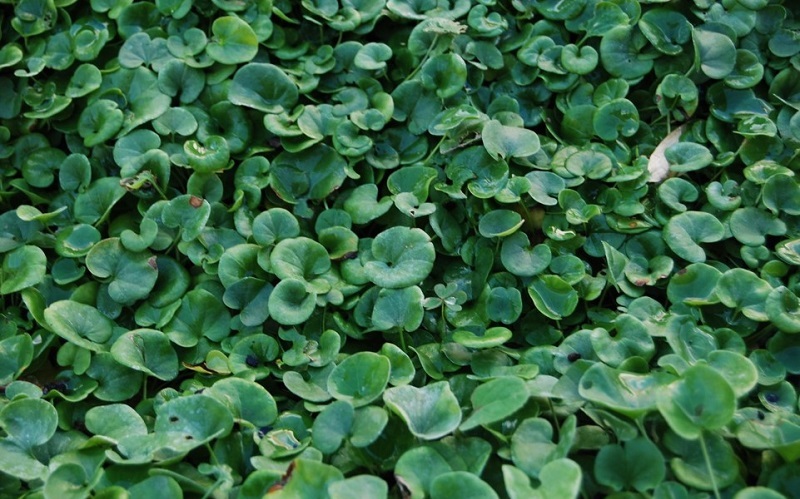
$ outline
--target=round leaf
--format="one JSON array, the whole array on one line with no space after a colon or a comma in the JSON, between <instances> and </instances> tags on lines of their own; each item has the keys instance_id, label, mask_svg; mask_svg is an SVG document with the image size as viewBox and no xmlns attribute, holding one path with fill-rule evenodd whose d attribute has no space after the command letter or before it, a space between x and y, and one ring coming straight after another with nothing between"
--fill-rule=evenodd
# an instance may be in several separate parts
<instances>
[{"instance_id":1,"label":"round leaf","mask_svg":"<svg viewBox=\"0 0 800 499\"><path fill-rule=\"evenodd\" d=\"M239 64L248 62L254 58L258 51L258 40L251 26L243 20L235 16L216 17L211 27L213 35L206 47L207 54L216 61L222 64Z\"/></svg>"},{"instance_id":2,"label":"round leaf","mask_svg":"<svg viewBox=\"0 0 800 499\"><path fill-rule=\"evenodd\" d=\"M327 385L328 391L334 398L351 402L354 407L361 407L380 397L387 385L390 377L391 365L388 358L372 352L359 352L346 358L335 367L328 378Z\"/></svg>"},{"instance_id":3,"label":"round leaf","mask_svg":"<svg viewBox=\"0 0 800 499\"><path fill-rule=\"evenodd\" d=\"M428 234L420 229L397 226L383 231L373 239L371 252L374 259L365 263L364 267L367 277L376 285L387 288L402 288L414 285L424 280L433 268L435 256L435 250Z\"/></svg>"},{"instance_id":4,"label":"round leaf","mask_svg":"<svg viewBox=\"0 0 800 499\"><path fill-rule=\"evenodd\" d=\"M43 251L37 246L25 245L19 247L5 255L3 259L2 270L2 274L0 274L0 294L4 295L17 292L38 284L45 278L47 258Z\"/></svg>"},{"instance_id":5,"label":"round leaf","mask_svg":"<svg viewBox=\"0 0 800 499\"><path fill-rule=\"evenodd\" d=\"M659 410L671 428L681 437L691 440L699 438L704 430L718 430L730 422L736 408L736 399L734 391L724 377L711 367L699 364L686 369L681 379L670 384L659 393L657 402Z\"/></svg>"},{"instance_id":6,"label":"round leaf","mask_svg":"<svg viewBox=\"0 0 800 499\"><path fill-rule=\"evenodd\" d=\"M412 434L424 440L436 440L456 430L461 420L462 416L458 401L446 381L442 381L429 384L419 388L408 385L388 388L384 393L383 400L391 410L400 416L407 425Z\"/></svg>"},{"instance_id":7,"label":"round leaf","mask_svg":"<svg viewBox=\"0 0 800 499\"><path fill-rule=\"evenodd\" d=\"M235 73L229 90L228 97L231 102L235 104L256 109L263 112L276 114L290 111L298 101L298 88L282 69L274 65L265 63L249 63L242 67Z\"/></svg>"},{"instance_id":8,"label":"round leaf","mask_svg":"<svg viewBox=\"0 0 800 499\"><path fill-rule=\"evenodd\" d=\"M114 343L111 349L111 353L118 362L136 371L141 371L164 381L168 381L177 377L179 365L178 357L167 336L163 333L156 330L143 328L130 331L119 337Z\"/></svg>"}]
</instances>

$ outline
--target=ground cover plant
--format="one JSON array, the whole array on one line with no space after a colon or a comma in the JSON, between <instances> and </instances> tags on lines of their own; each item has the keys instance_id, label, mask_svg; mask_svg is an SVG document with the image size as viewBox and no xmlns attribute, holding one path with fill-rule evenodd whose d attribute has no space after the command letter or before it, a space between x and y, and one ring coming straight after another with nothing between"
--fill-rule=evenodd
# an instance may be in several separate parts
<instances>
[{"instance_id":1,"label":"ground cover plant","mask_svg":"<svg viewBox=\"0 0 800 499\"><path fill-rule=\"evenodd\" d=\"M792 0L301 0L0 0L0 496L49 498L200 497L369 498L796 497L800 488L800 420L796 385L800 368L800 158L800 23Z\"/></svg>"}]
</instances>

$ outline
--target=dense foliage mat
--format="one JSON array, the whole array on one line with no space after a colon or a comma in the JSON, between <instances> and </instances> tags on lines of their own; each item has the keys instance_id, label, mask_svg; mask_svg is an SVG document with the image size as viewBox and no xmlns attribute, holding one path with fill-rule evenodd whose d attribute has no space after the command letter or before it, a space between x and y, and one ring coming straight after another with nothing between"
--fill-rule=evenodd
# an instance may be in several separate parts
<instances>
[{"instance_id":1,"label":"dense foliage mat","mask_svg":"<svg viewBox=\"0 0 800 499\"><path fill-rule=\"evenodd\" d=\"M0 5L0 382L0 496L59 498L187 497L400 498L737 497L797 497L800 486L800 421L796 383L800 372L800 159L800 21L795 0L154 0L1 0Z\"/></svg>"}]
</instances>

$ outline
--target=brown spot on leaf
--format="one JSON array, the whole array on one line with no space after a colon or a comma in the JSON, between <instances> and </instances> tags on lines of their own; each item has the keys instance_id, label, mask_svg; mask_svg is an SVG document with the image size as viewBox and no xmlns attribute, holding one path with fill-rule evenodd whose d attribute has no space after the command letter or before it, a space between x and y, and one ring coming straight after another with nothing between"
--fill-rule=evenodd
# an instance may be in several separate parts
<instances>
[{"instance_id":1,"label":"brown spot on leaf","mask_svg":"<svg viewBox=\"0 0 800 499\"><path fill-rule=\"evenodd\" d=\"M203 203L203 199L199 197L192 195L189 200L190 205L194 208L199 208Z\"/></svg>"}]
</instances>

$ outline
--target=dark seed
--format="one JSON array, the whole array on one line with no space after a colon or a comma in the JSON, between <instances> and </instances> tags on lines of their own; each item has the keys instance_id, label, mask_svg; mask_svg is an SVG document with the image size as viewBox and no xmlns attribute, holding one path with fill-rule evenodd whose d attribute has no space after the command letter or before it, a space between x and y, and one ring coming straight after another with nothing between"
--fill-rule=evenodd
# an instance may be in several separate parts
<instances>
[{"instance_id":1,"label":"dark seed","mask_svg":"<svg viewBox=\"0 0 800 499\"><path fill-rule=\"evenodd\" d=\"M574 353L570 353L567 357L567 360L571 362L575 362L575 361L580 359L581 358L581 354L576 352L572 352Z\"/></svg>"},{"instance_id":2,"label":"dark seed","mask_svg":"<svg viewBox=\"0 0 800 499\"><path fill-rule=\"evenodd\" d=\"M246 363L249 367L254 368L258 366L259 364L259 359L254 355L253 354L249 354L246 358Z\"/></svg>"}]
</instances>

